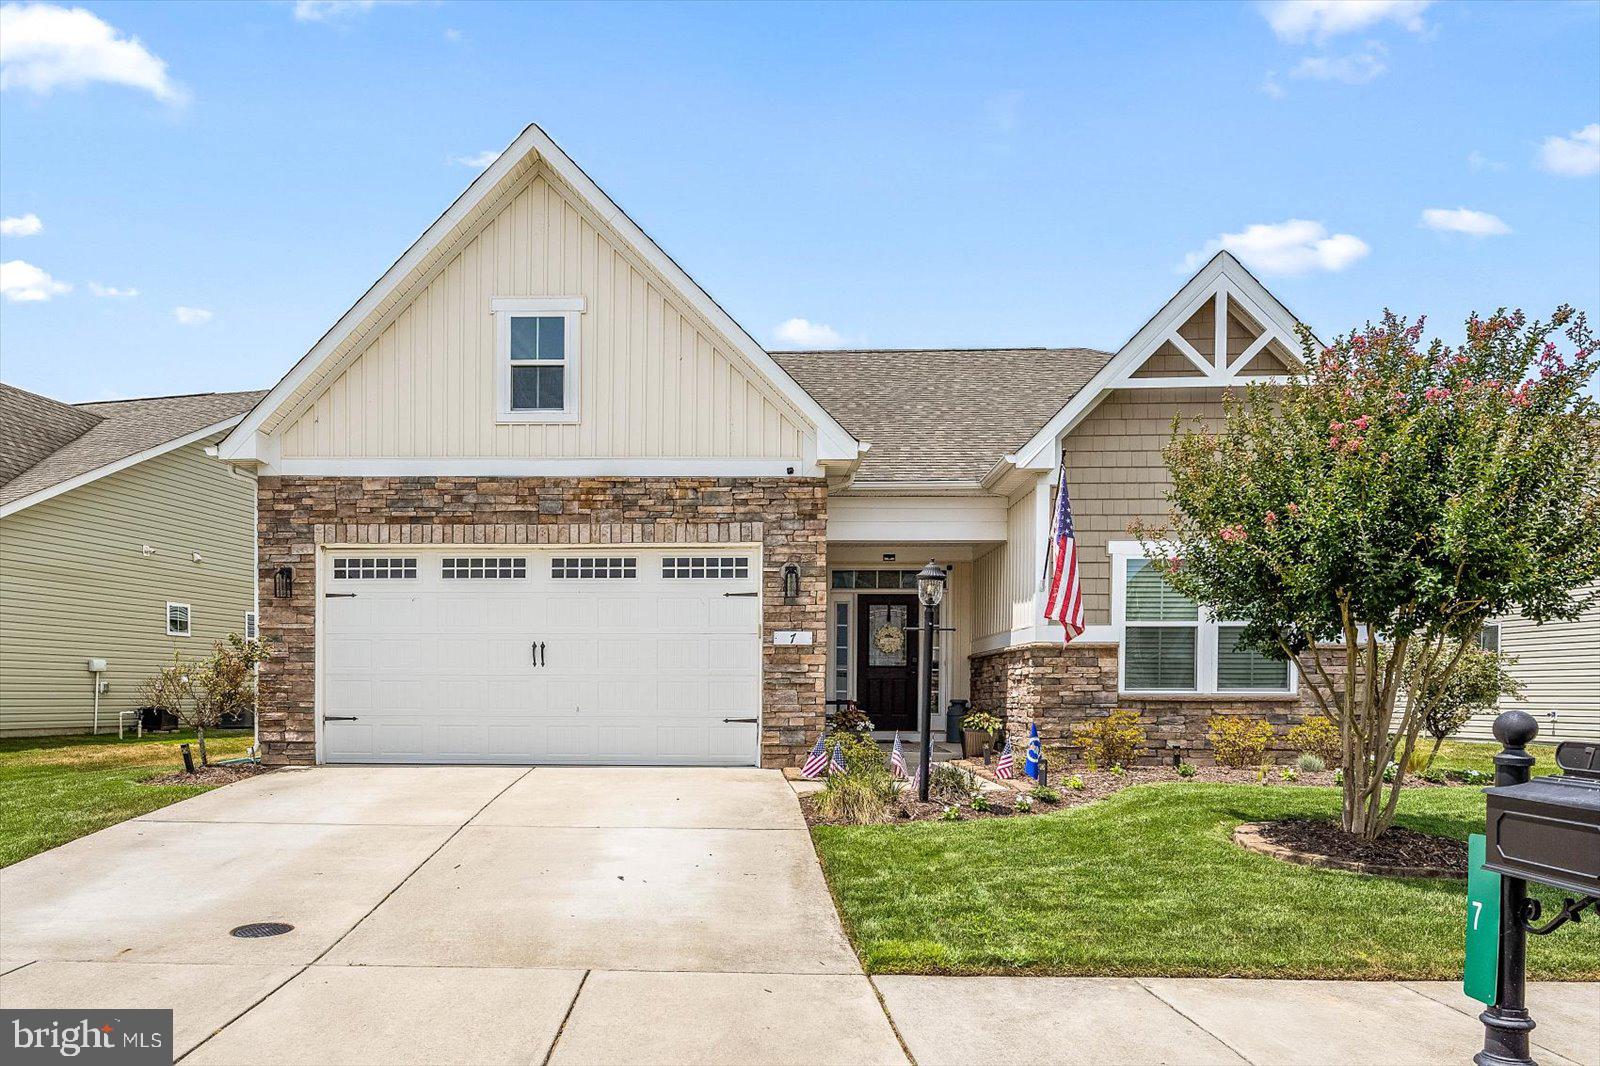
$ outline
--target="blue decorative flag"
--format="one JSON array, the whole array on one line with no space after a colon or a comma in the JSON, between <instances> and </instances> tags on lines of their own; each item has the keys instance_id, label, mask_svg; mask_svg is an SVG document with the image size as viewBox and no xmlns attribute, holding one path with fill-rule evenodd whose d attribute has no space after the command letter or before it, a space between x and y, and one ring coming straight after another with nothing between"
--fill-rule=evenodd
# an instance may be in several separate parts
<instances>
[{"instance_id":1,"label":"blue decorative flag","mask_svg":"<svg viewBox=\"0 0 1600 1066\"><path fill-rule=\"evenodd\" d=\"M801 776L808 779L814 779L823 775L826 770L828 759L825 748L825 732L819 736L815 746L810 752L802 768Z\"/></svg>"},{"instance_id":2,"label":"blue decorative flag","mask_svg":"<svg viewBox=\"0 0 1600 1066\"><path fill-rule=\"evenodd\" d=\"M1023 771L1026 776L1034 780L1038 780L1042 751L1042 745L1036 723L1031 725L1028 746L1025 758Z\"/></svg>"},{"instance_id":3,"label":"blue decorative flag","mask_svg":"<svg viewBox=\"0 0 1600 1066\"><path fill-rule=\"evenodd\" d=\"M843 755L841 742L836 742L832 757L828 773L846 772L846 763Z\"/></svg>"}]
</instances>

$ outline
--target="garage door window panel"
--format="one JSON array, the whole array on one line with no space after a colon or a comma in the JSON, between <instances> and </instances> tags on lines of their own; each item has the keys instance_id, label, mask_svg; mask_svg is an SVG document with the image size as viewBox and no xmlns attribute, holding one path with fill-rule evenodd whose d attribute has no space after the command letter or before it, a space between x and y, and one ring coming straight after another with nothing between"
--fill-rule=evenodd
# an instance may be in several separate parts
<instances>
[{"instance_id":1,"label":"garage door window panel","mask_svg":"<svg viewBox=\"0 0 1600 1066\"><path fill-rule=\"evenodd\" d=\"M442 564L441 577L448 580L471 579L521 579L527 576L527 557L446 557Z\"/></svg>"},{"instance_id":2,"label":"garage door window panel","mask_svg":"<svg viewBox=\"0 0 1600 1066\"><path fill-rule=\"evenodd\" d=\"M731 556L683 556L679 557L666 557L662 562L662 578L667 579L740 579L749 577L749 557Z\"/></svg>"},{"instance_id":3,"label":"garage door window panel","mask_svg":"<svg viewBox=\"0 0 1600 1066\"><path fill-rule=\"evenodd\" d=\"M333 562L333 577L337 580L401 580L416 579L418 575L418 559L414 557L336 557Z\"/></svg>"},{"instance_id":4,"label":"garage door window panel","mask_svg":"<svg viewBox=\"0 0 1600 1066\"><path fill-rule=\"evenodd\" d=\"M578 557L556 557L551 560L551 578L556 579L569 579L589 580L600 579L633 579L638 577L637 557L598 557L582 556Z\"/></svg>"}]
</instances>

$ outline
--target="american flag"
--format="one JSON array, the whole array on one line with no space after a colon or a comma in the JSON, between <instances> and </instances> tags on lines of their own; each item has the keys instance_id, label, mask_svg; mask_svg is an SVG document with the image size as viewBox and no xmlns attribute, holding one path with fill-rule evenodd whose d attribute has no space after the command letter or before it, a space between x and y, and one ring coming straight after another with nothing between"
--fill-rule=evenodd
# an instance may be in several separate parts
<instances>
[{"instance_id":1,"label":"american flag","mask_svg":"<svg viewBox=\"0 0 1600 1066\"><path fill-rule=\"evenodd\" d=\"M842 742L836 742L831 763L828 769L828 773L845 772L847 768L844 756L842 750Z\"/></svg>"},{"instance_id":2,"label":"american flag","mask_svg":"<svg viewBox=\"0 0 1600 1066\"><path fill-rule=\"evenodd\" d=\"M828 762L825 746L825 733L823 733L809 754L801 770L801 776L808 779L814 779L822 775L826 768Z\"/></svg>"},{"instance_id":3,"label":"american flag","mask_svg":"<svg viewBox=\"0 0 1600 1066\"><path fill-rule=\"evenodd\" d=\"M1014 760L1011 740L1008 736L999 757L996 767L995 776L1003 780L1011 779L1014 775Z\"/></svg>"},{"instance_id":4,"label":"american flag","mask_svg":"<svg viewBox=\"0 0 1600 1066\"><path fill-rule=\"evenodd\" d=\"M1084 631L1082 592L1079 580L1075 533L1071 506L1066 479L1066 467L1063 462L1060 476L1052 535L1053 553L1049 557L1049 584L1045 614L1046 618L1061 623L1064 628L1064 642L1069 642Z\"/></svg>"},{"instance_id":5,"label":"american flag","mask_svg":"<svg viewBox=\"0 0 1600 1066\"><path fill-rule=\"evenodd\" d=\"M896 732L890 757L889 763L892 776L895 780L909 780L909 774L898 732Z\"/></svg>"}]
</instances>

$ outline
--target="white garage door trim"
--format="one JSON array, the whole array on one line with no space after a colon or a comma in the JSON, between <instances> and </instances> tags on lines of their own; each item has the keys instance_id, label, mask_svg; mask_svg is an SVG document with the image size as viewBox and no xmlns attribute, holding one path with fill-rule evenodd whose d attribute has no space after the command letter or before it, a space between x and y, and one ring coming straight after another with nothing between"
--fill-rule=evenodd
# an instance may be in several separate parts
<instances>
[{"instance_id":1,"label":"white garage door trim","mask_svg":"<svg viewBox=\"0 0 1600 1066\"><path fill-rule=\"evenodd\" d=\"M315 745L317 762L489 762L564 765L578 764L759 765L761 751L763 642L761 545L750 543L672 543L640 545L413 545L319 544L315 586ZM537 626L550 636L556 592L586 590L601 598L619 579L658 596L644 600L659 612L665 610L664 590L693 617L698 602L708 622L697 630L713 647L717 637L738 637L743 646L733 649L737 663L731 676L742 712L733 717L755 717L754 723L713 724L712 712L691 712L689 720L706 729L704 754L696 758L686 746L675 745L667 731L655 729L657 736L650 751L643 751L645 716L634 716L634 746L629 750L605 750L573 755L574 749L549 751L549 741L568 721L554 722L545 713L529 716L529 727L539 739L526 751L495 753L487 743L481 753L438 754L445 743L435 724L416 752L367 754L335 750L329 743L329 731L347 728L324 720L340 711L329 702L335 680L341 694L331 702L352 701L350 681L381 677L384 669L350 649L363 641L347 642L339 648L358 668L332 664L329 642L349 635L333 628L334 612L342 611L349 591L369 593L363 607L371 612L374 598L406 589L405 603L419 607L414 617L422 617L421 604L436 595L441 605L457 587L452 580L447 593L443 574L445 560L463 557L526 558L526 572L510 579L479 579L460 582L462 589L496 588L505 605L539 613ZM620 557L636 558L636 578L621 579L579 576L555 578L553 560L580 557ZM416 576L386 579L369 569L354 581L350 570L335 578L333 561L344 558L417 559ZM748 572L675 572L673 578L666 577L666 559L685 556L697 558L735 556L749 559ZM423 688L436 692L446 673L428 674ZM578 650L569 643L560 654L571 658ZM668 634L655 632L648 640L662 643ZM601 714L593 712L583 722L592 725ZM366 624L353 614L349 623L358 627ZM573 672L567 678L589 678L590 674ZM521 640L521 620L511 624ZM575 640L579 634L570 630L562 639ZM445 626L443 619L418 625ZM364 642L374 646L383 643L368 636ZM546 678L562 677L554 667ZM404 585L388 586L388 580L404 581ZM726 628L732 611L735 629ZM688 741L688 729L675 732ZM500 653L509 656L509 644ZM610 724L628 724L621 718ZM528 633L529 640L542 634ZM350 743L350 733L341 742Z\"/></svg>"}]
</instances>

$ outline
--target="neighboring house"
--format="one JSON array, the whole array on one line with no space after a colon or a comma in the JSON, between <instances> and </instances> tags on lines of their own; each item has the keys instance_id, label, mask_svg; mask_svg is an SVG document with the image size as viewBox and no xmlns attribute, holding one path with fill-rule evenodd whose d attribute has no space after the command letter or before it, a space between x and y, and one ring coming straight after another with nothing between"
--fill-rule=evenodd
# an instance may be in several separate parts
<instances>
[{"instance_id":1,"label":"neighboring house","mask_svg":"<svg viewBox=\"0 0 1600 1066\"><path fill-rule=\"evenodd\" d=\"M1293 670L1235 646L1236 628L1214 622L1167 590L1126 532L1130 519L1164 514L1161 449L1175 415L1217 418L1224 388L1246 380L1282 380L1296 351L1294 317L1229 254L1218 254L1115 353L1078 349L769 353L738 325L536 126L527 129L282 379L220 446L220 457L259 476L259 601L276 657L264 667L259 733L269 762L407 761L795 765L823 727L828 701L856 699L882 731L915 727L914 573L932 557L950 572L937 665L940 703L962 697L1059 742L1068 722L1121 705L1143 710L1161 759L1204 748L1205 717L1217 710L1258 713L1286 725L1305 711ZM1061 462L1075 499L1089 630L1069 647L1043 618L1042 557Z\"/></svg>"},{"instance_id":2,"label":"neighboring house","mask_svg":"<svg viewBox=\"0 0 1600 1066\"><path fill-rule=\"evenodd\" d=\"M253 627L254 479L206 454L264 393L205 394L68 405L0 383L0 735L88 732L95 724L97 679L103 683L98 703L101 732L117 729L117 711L139 706L138 684L179 652L198 657L217 639ZM90 674L89 659L105 659L105 672Z\"/></svg>"},{"instance_id":3,"label":"neighboring house","mask_svg":"<svg viewBox=\"0 0 1600 1066\"><path fill-rule=\"evenodd\" d=\"M1485 627L1480 644L1514 658L1508 669L1524 688L1521 699L1503 698L1494 712L1475 715L1455 735L1463 739L1491 740L1493 719L1501 710L1524 709L1539 719L1539 741L1585 740L1600 741L1600 599L1574 619L1536 624L1519 615L1507 616Z\"/></svg>"}]
</instances>

